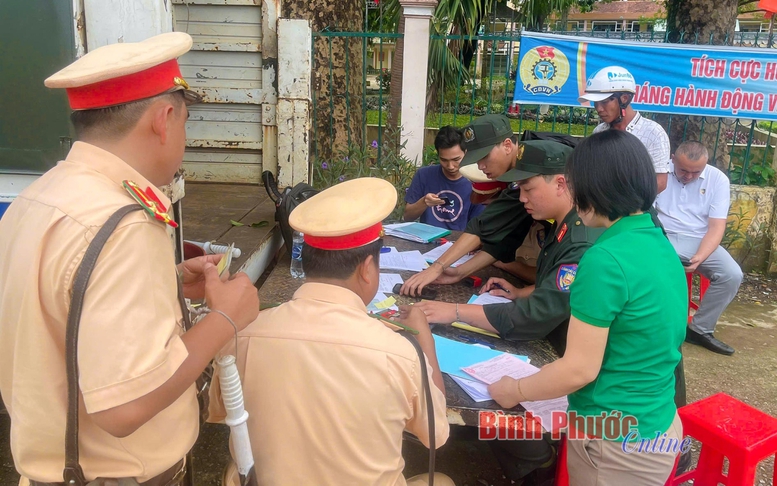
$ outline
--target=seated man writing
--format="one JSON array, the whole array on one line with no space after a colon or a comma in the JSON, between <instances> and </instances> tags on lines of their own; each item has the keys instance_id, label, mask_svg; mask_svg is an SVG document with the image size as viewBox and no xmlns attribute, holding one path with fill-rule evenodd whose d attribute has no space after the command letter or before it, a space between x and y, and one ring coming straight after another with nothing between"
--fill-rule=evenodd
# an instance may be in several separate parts
<instances>
[{"instance_id":1,"label":"seated man writing","mask_svg":"<svg viewBox=\"0 0 777 486\"><path fill-rule=\"evenodd\" d=\"M515 260L515 252L524 241L531 227L533 220L525 210L519 198L520 192L514 185L500 192L498 197L490 201L483 213L469 222L464 232L450 248L427 269L407 280L401 289L404 295L418 295L423 288L431 283L450 284L457 282L474 272L499 260L507 263ZM523 148L538 142L534 141L519 144L510 124L510 120L503 115L486 115L476 119L462 130L467 152L462 162L463 166L474 164L492 181L499 180L502 175L515 167L523 152ZM482 251L465 264L455 268L450 266L468 253L482 246Z\"/></svg>"},{"instance_id":2,"label":"seated man writing","mask_svg":"<svg viewBox=\"0 0 777 486\"><path fill-rule=\"evenodd\" d=\"M263 312L239 335L236 356L244 391L245 407L250 415L248 426L259 485L359 484L416 485L427 484L427 474L407 480L403 476L402 440L404 430L416 435L426 447L430 444L428 413L433 412L436 447L445 443L449 433L442 376L437 363L434 342L427 321L419 308L405 311L400 322L418 331L416 338L425 355L425 366L411 341L394 331L391 325L368 316L366 305L375 297L379 284L379 257L382 244L381 220L389 215L396 205L396 191L390 182L375 178L361 178L338 184L302 203L290 214L289 225L304 234L303 263L307 279L289 302ZM222 420L225 416L217 378L211 388L211 420ZM433 403L426 403L421 367L426 366ZM447 476L435 474L434 485L452 485ZM234 345L225 347L223 354L235 354Z\"/></svg>"},{"instance_id":3,"label":"seated man writing","mask_svg":"<svg viewBox=\"0 0 777 486\"><path fill-rule=\"evenodd\" d=\"M655 206L668 238L684 263L687 272L701 274L710 280L710 286L688 327L686 341L706 348L719 354L730 355L734 353L733 348L714 337L713 333L718 320L723 312L736 295L743 277L742 270L730 255L720 244L725 232L730 202L730 183L728 177L716 167L707 164L709 152L700 142L688 141L680 145L675 152L670 168L673 174L669 179L666 190L658 195Z\"/></svg>"},{"instance_id":4,"label":"seated man writing","mask_svg":"<svg viewBox=\"0 0 777 486\"><path fill-rule=\"evenodd\" d=\"M420 168L416 172L405 196L406 205L403 217L404 221L414 221L420 217L420 222L451 230L464 230L468 221L482 212L485 206L471 201L472 186L468 180L462 176L459 169L466 152L461 131L451 126L445 126L439 130L434 143L438 154L439 164Z\"/></svg>"}]
</instances>

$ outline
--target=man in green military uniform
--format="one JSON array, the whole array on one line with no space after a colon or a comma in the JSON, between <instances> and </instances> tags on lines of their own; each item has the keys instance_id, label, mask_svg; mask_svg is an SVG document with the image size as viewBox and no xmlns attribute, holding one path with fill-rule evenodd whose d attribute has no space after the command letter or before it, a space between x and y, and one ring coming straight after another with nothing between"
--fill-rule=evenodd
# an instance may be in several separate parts
<instances>
[{"instance_id":1,"label":"man in green military uniform","mask_svg":"<svg viewBox=\"0 0 777 486\"><path fill-rule=\"evenodd\" d=\"M531 340L549 337L560 354L564 351L566 327L570 315L569 288L574 279L578 263L583 254L603 231L585 227L578 216L563 174L567 156L573 149L557 142L540 140L523 143L523 156L515 167L502 176L503 180L518 181L520 200L525 212L536 220L555 220L538 258L536 285L518 289L502 278L491 278L481 291L509 298L513 303L481 305L467 305L425 301L415 305L422 308L430 322L448 324L458 320L489 331L499 333L503 338L511 340Z\"/></svg>"},{"instance_id":2,"label":"man in green military uniform","mask_svg":"<svg viewBox=\"0 0 777 486\"><path fill-rule=\"evenodd\" d=\"M479 216L470 220L464 232L453 245L427 269L407 280L402 288L402 293L408 295L418 295L423 288L431 283L442 284L455 283L474 272L497 261L510 262L515 261L515 252L522 244L531 227L533 220L525 210L520 198L520 190L514 184L488 205ZM513 183L514 178L502 179L503 175L514 168L523 153L523 147L537 142L518 143L508 118L502 115L486 115L476 119L463 129L467 152L461 163L462 167L475 163L490 179ZM482 246L482 251L467 263L456 268L450 266L460 258Z\"/></svg>"}]
</instances>

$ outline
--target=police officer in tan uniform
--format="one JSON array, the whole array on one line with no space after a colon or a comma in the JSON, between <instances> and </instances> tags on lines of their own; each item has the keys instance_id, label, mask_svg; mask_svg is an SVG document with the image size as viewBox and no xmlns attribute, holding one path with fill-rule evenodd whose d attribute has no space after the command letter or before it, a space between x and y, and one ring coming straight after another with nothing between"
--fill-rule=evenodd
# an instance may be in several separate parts
<instances>
[{"instance_id":1,"label":"police officer in tan uniform","mask_svg":"<svg viewBox=\"0 0 777 486\"><path fill-rule=\"evenodd\" d=\"M407 337L397 334L393 325L370 317L365 307L378 292L382 221L396 206L396 191L389 182L375 178L361 178L335 185L299 205L290 215L289 225L304 234L303 263L307 280L287 303L261 312L257 320L240 333L236 357L241 378L258 483L262 485L427 485L428 476L403 478L402 440L404 430L416 435L427 448L430 443L428 412L433 412L436 447L443 445L449 436L443 380L437 362L433 338L423 313L413 308L399 322L418 331L417 340L424 354L433 403L426 402L419 354ZM211 388L211 420L225 418L216 377ZM433 484L440 486L452 485L449 477L437 473ZM235 355L234 344L229 343L223 352ZM234 484L234 471L227 477L226 484Z\"/></svg>"},{"instance_id":2,"label":"police officer in tan uniform","mask_svg":"<svg viewBox=\"0 0 777 486\"><path fill-rule=\"evenodd\" d=\"M220 281L215 265L218 255L188 261L176 267L168 228L175 224L167 213L171 201L157 188L171 182L183 159L188 102L197 100L182 78L176 58L189 50L193 40L185 33L168 33L137 43L115 44L96 49L46 80L46 86L66 89L78 140L65 159L17 196L0 222L0 391L11 418L11 447L16 469L22 476L22 484L63 484L66 408L65 331L74 278L89 243L116 209L144 200L146 210L134 211L122 219L101 252L86 289L77 343L80 466L89 485L138 484L150 486L180 484L184 461L198 434L198 406L194 381L229 339L258 315L258 296L248 277L239 273L232 281ZM213 312L184 334L177 278L181 282L183 297L206 299Z\"/></svg>"}]
</instances>

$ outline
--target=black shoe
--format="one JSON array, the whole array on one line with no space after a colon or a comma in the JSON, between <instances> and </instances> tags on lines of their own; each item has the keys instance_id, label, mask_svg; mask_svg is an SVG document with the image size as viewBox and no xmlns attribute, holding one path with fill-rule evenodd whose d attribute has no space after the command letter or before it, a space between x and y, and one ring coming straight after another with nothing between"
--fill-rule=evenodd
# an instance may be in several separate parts
<instances>
[{"instance_id":1,"label":"black shoe","mask_svg":"<svg viewBox=\"0 0 777 486\"><path fill-rule=\"evenodd\" d=\"M699 345L713 352L724 355L732 355L735 350L731 347L714 337L712 333L706 334L702 334L692 330L688 327L685 341L690 343Z\"/></svg>"}]
</instances>

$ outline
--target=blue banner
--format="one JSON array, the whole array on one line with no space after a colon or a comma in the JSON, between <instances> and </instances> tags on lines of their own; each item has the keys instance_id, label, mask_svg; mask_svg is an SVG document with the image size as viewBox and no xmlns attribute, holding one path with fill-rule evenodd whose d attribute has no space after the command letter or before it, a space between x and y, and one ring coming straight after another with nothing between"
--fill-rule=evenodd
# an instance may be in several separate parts
<instances>
[{"instance_id":1,"label":"blue banner","mask_svg":"<svg viewBox=\"0 0 777 486\"><path fill-rule=\"evenodd\" d=\"M648 43L524 32L521 40L514 101L521 103L592 107L589 103L581 104L577 99L585 90L587 79L602 68L615 65L624 67L631 72L637 82L637 91L632 102L635 109L651 112L723 117L737 117L777 121L777 51L770 49L749 49L721 46Z\"/></svg>"}]
</instances>

